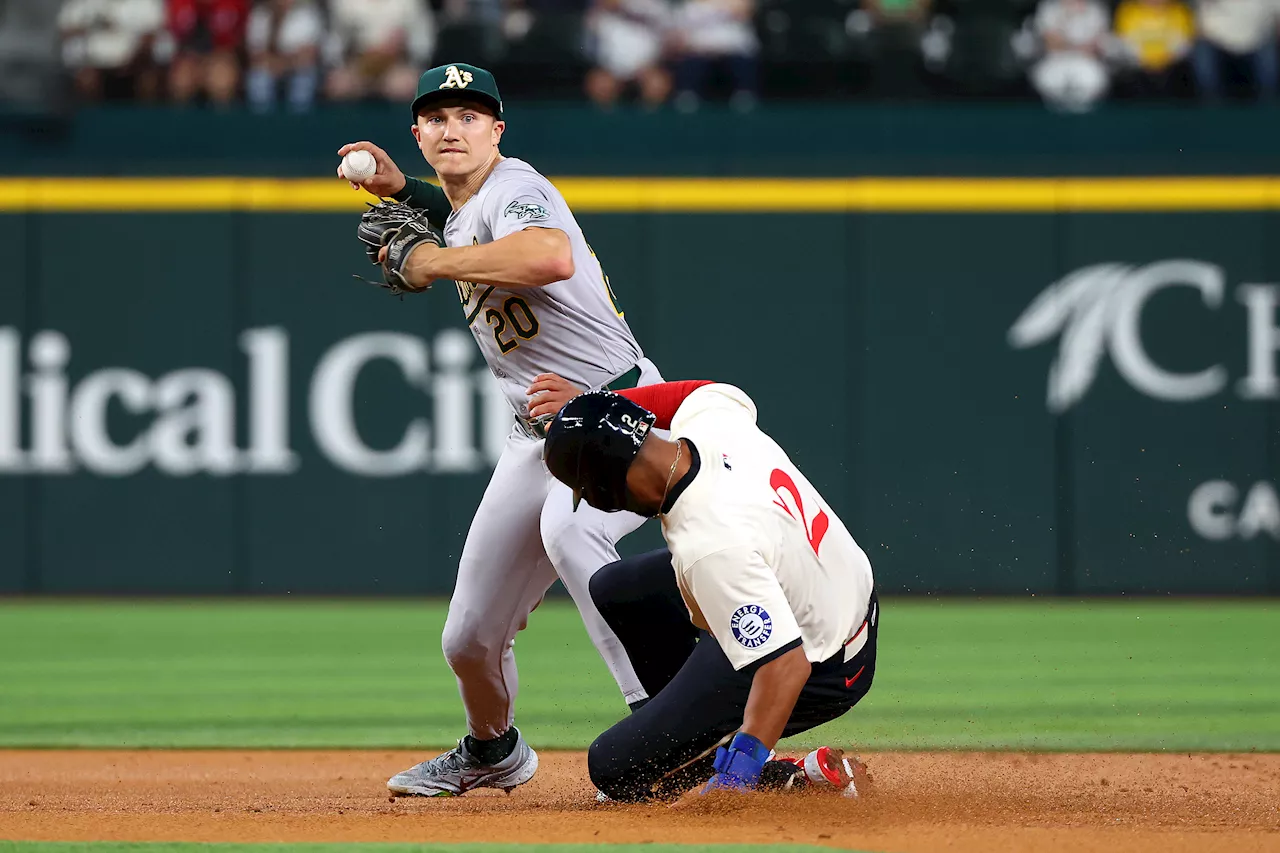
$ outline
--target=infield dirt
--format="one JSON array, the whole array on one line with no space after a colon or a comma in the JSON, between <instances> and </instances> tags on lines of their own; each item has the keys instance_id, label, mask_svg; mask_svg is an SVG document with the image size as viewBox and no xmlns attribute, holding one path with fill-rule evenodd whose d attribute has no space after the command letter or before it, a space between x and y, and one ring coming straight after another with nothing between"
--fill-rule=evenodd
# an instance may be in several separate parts
<instances>
[{"instance_id":1,"label":"infield dirt","mask_svg":"<svg viewBox=\"0 0 1280 853\"><path fill-rule=\"evenodd\" d=\"M1152 754L862 753L874 779L874 790L857 801L829 794L753 794L681 806L596 804L581 752L543 752L538 777L509 795L485 790L457 799L388 798L384 779L431 754L384 751L148 751L0 750L0 838L9 840L264 841L806 843L875 851L1157 851L1280 851L1280 754Z\"/></svg>"}]
</instances>

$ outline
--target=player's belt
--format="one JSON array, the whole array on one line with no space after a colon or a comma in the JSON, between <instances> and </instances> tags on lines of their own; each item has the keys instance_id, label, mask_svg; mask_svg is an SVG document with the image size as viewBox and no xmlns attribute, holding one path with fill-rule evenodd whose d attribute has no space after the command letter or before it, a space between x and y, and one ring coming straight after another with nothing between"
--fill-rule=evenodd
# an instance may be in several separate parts
<instances>
[{"instance_id":1,"label":"player's belt","mask_svg":"<svg viewBox=\"0 0 1280 853\"><path fill-rule=\"evenodd\" d=\"M545 417L538 419L533 419L516 414L515 419L517 424L523 433L528 437L536 439L546 439L546 429L553 417Z\"/></svg>"},{"instance_id":2,"label":"player's belt","mask_svg":"<svg viewBox=\"0 0 1280 853\"><path fill-rule=\"evenodd\" d=\"M551 417L533 419L516 414L515 419L527 436L543 440L546 436L546 429L552 419ZM605 384L603 388L612 391L618 391L636 388L641 377L641 368L637 365Z\"/></svg>"}]
</instances>

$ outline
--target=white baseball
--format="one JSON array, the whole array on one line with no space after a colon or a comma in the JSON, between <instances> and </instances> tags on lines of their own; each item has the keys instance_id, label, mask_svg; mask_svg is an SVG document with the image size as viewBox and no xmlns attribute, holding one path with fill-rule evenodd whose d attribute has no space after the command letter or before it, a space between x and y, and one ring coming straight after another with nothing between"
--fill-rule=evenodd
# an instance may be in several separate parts
<instances>
[{"instance_id":1,"label":"white baseball","mask_svg":"<svg viewBox=\"0 0 1280 853\"><path fill-rule=\"evenodd\" d=\"M362 184L376 174L376 160L370 152L363 150L353 150L343 157L341 167L344 177L350 181Z\"/></svg>"}]
</instances>

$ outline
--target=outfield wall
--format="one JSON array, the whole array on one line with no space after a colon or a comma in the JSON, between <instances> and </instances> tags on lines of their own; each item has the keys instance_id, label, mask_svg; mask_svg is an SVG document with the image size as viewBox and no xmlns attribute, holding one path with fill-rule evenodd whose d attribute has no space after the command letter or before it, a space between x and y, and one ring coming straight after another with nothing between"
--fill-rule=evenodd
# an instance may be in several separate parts
<instances>
[{"instance_id":1,"label":"outfield wall","mask_svg":"<svg viewBox=\"0 0 1280 853\"><path fill-rule=\"evenodd\" d=\"M747 113L707 104L695 114L627 108L605 111L581 104L532 104L508 97L502 149L556 175L734 176L738 175L839 176L879 175L980 176L1275 174L1279 166L1280 113L1254 103L1210 109L1188 104L1108 104L1086 116L1050 112L1039 103L885 104L788 101L768 103ZM335 151L344 143L367 138L381 145L405 168L422 163L410 132L408 110L402 105L329 105L308 114L113 106L83 107L65 116L9 121L0 107L0 173L30 175L250 175L280 177L325 177L336 167Z\"/></svg>"},{"instance_id":2,"label":"outfield wall","mask_svg":"<svg viewBox=\"0 0 1280 853\"><path fill-rule=\"evenodd\" d=\"M783 180L560 180L643 346L669 378L715 378L740 384L759 401L762 424L788 449L869 551L884 591L981 593L1280 592L1279 249L1280 179L1247 179ZM425 594L449 592L467 524L510 423L446 285L401 302L350 278L370 271L352 237L359 200L335 181L75 181L0 179L0 255L6 259L0 313L0 592ZM658 542L650 529L631 548Z\"/></svg>"}]
</instances>

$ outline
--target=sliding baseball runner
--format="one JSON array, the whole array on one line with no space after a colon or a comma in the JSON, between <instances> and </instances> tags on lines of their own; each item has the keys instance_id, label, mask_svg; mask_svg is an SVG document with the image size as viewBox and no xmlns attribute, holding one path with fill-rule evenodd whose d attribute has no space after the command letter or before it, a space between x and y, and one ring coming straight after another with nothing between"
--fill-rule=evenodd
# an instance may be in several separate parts
<instances>
[{"instance_id":1,"label":"sliding baseball runner","mask_svg":"<svg viewBox=\"0 0 1280 853\"><path fill-rule=\"evenodd\" d=\"M776 741L840 717L866 695L874 676L879 614L870 561L831 508L777 444L757 426L755 405L741 389L725 384L696 381L667 383L617 392L599 390L583 393L559 376L541 376L535 384L534 414L558 413L549 428L545 448L548 469L586 505L609 513L660 516L668 548L611 564L596 574L589 585L595 604L626 647L651 700L595 739L587 756L590 777L602 794L619 801L676 795L702 782L701 792L750 789L765 784L794 784L798 768L771 760ZM859 769L825 746L805 759L805 780L845 787ZM670 441L656 434L653 428L670 428Z\"/></svg>"}]
</instances>

